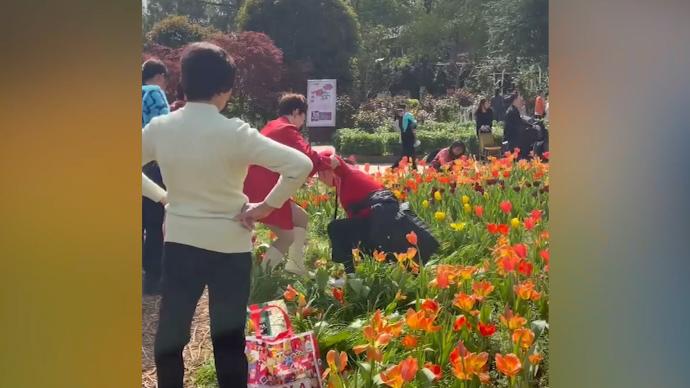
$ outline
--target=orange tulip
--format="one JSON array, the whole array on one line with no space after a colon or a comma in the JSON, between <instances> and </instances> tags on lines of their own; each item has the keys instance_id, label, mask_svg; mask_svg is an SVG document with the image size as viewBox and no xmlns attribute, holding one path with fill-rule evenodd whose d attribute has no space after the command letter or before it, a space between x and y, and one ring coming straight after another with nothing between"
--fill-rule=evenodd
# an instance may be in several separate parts
<instances>
[{"instance_id":1,"label":"orange tulip","mask_svg":"<svg viewBox=\"0 0 690 388\"><path fill-rule=\"evenodd\" d=\"M373 253L373 258L378 262L384 262L386 259L386 254L377 250L376 249Z\"/></svg>"},{"instance_id":2,"label":"orange tulip","mask_svg":"<svg viewBox=\"0 0 690 388\"><path fill-rule=\"evenodd\" d=\"M421 303L421 308L425 311L430 314L434 314L435 315L440 309L439 303L436 301L432 299L426 299Z\"/></svg>"},{"instance_id":3,"label":"orange tulip","mask_svg":"<svg viewBox=\"0 0 690 388\"><path fill-rule=\"evenodd\" d=\"M406 322L411 330L421 330L430 333L435 332L440 330L442 328L439 326L434 326L435 315L431 315L427 316L427 313L423 310L416 313L413 309L409 309L406 314Z\"/></svg>"},{"instance_id":4,"label":"orange tulip","mask_svg":"<svg viewBox=\"0 0 690 388\"><path fill-rule=\"evenodd\" d=\"M447 265L438 265L436 272L436 279L432 282L434 286L440 289L447 289L453 283L453 279L455 276L455 271L453 266Z\"/></svg>"},{"instance_id":5,"label":"orange tulip","mask_svg":"<svg viewBox=\"0 0 690 388\"><path fill-rule=\"evenodd\" d=\"M512 337L513 343L520 345L525 350L530 348L533 343L535 338L535 334L530 329L524 328L517 328L513 333Z\"/></svg>"},{"instance_id":6,"label":"orange tulip","mask_svg":"<svg viewBox=\"0 0 690 388\"><path fill-rule=\"evenodd\" d=\"M515 330L522 327L527 323L527 319L518 315L513 314L512 310L507 309L505 314L500 316L501 323L506 326L507 326L509 330Z\"/></svg>"},{"instance_id":7,"label":"orange tulip","mask_svg":"<svg viewBox=\"0 0 690 388\"><path fill-rule=\"evenodd\" d=\"M406 238L408 242L412 245L417 245L418 239L416 233L413 231L409 232L411 233L406 234Z\"/></svg>"},{"instance_id":8,"label":"orange tulip","mask_svg":"<svg viewBox=\"0 0 690 388\"><path fill-rule=\"evenodd\" d=\"M531 300L535 301L540 299L540 293L535 290L533 282L530 279L524 282L514 286L515 292L520 299L527 300Z\"/></svg>"},{"instance_id":9,"label":"orange tulip","mask_svg":"<svg viewBox=\"0 0 690 388\"><path fill-rule=\"evenodd\" d=\"M483 207L479 206L475 206L474 211L475 209L475 215L480 218L483 217L484 211Z\"/></svg>"},{"instance_id":10,"label":"orange tulip","mask_svg":"<svg viewBox=\"0 0 690 388\"><path fill-rule=\"evenodd\" d=\"M478 376L485 372L488 359L488 353L484 352L477 354L469 352L467 350L461 342L450 354L450 360L453 373L458 379L467 381L472 380L474 374Z\"/></svg>"},{"instance_id":11,"label":"orange tulip","mask_svg":"<svg viewBox=\"0 0 690 388\"><path fill-rule=\"evenodd\" d=\"M540 363L543 359L543 356L537 353L535 353L528 356L528 358L531 364L536 365Z\"/></svg>"},{"instance_id":12,"label":"orange tulip","mask_svg":"<svg viewBox=\"0 0 690 388\"><path fill-rule=\"evenodd\" d=\"M454 305L464 311L468 312L472 310L474 306L476 300L473 295L468 295L464 293L460 292L461 293L456 294L453 302Z\"/></svg>"},{"instance_id":13,"label":"orange tulip","mask_svg":"<svg viewBox=\"0 0 690 388\"><path fill-rule=\"evenodd\" d=\"M286 290L283 295L284 299L289 302L293 302L299 293L290 285L289 284Z\"/></svg>"},{"instance_id":14,"label":"orange tulip","mask_svg":"<svg viewBox=\"0 0 690 388\"><path fill-rule=\"evenodd\" d=\"M467 318L463 315L459 315L454 322L453 329L455 331L459 331L465 326L468 324Z\"/></svg>"},{"instance_id":15,"label":"orange tulip","mask_svg":"<svg viewBox=\"0 0 690 388\"><path fill-rule=\"evenodd\" d=\"M415 337L410 335L406 335L402 340L401 342L403 346L407 349L412 349L416 347L417 345L417 338Z\"/></svg>"},{"instance_id":16,"label":"orange tulip","mask_svg":"<svg viewBox=\"0 0 690 388\"><path fill-rule=\"evenodd\" d=\"M522 367L521 363L518 357L514 354L508 354L504 356L498 353L495 356L496 366L499 371L505 375L512 378L517 375L520 371Z\"/></svg>"},{"instance_id":17,"label":"orange tulip","mask_svg":"<svg viewBox=\"0 0 690 388\"><path fill-rule=\"evenodd\" d=\"M401 374L404 381L408 382L414 380L418 371L418 360L412 357L408 357L408 358L400 362L401 370Z\"/></svg>"},{"instance_id":18,"label":"orange tulip","mask_svg":"<svg viewBox=\"0 0 690 388\"><path fill-rule=\"evenodd\" d=\"M414 247L409 247L406 254L408 259L411 260L417 255L417 249Z\"/></svg>"},{"instance_id":19,"label":"orange tulip","mask_svg":"<svg viewBox=\"0 0 690 388\"><path fill-rule=\"evenodd\" d=\"M463 266L458 268L458 273L463 280L468 280L472 278L472 275L476 272L477 268L473 266Z\"/></svg>"},{"instance_id":20,"label":"orange tulip","mask_svg":"<svg viewBox=\"0 0 690 388\"><path fill-rule=\"evenodd\" d=\"M488 297L495 288L493 284L489 281L479 281L473 283L472 288L474 295L477 300L481 302L484 298Z\"/></svg>"}]
</instances>

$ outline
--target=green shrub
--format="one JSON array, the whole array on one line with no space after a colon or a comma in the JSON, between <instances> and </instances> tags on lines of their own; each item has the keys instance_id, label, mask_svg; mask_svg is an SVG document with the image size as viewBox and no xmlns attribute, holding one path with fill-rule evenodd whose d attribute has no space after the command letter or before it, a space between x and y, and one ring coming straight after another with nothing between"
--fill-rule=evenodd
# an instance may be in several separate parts
<instances>
[{"instance_id":1,"label":"green shrub","mask_svg":"<svg viewBox=\"0 0 690 388\"><path fill-rule=\"evenodd\" d=\"M184 46L189 43L194 42L201 41L214 31L211 29L192 23L187 16L170 16L155 24L147 36L150 41L155 43L175 49Z\"/></svg>"},{"instance_id":2,"label":"green shrub","mask_svg":"<svg viewBox=\"0 0 690 388\"><path fill-rule=\"evenodd\" d=\"M370 133L356 129L340 129L334 139L334 145L338 153L345 155L353 154L370 156L391 155L398 155L401 151L400 135L396 132ZM461 141L466 145L468 153L476 155L479 153L479 147L478 140L473 130L469 131L435 131L417 130L417 138L421 143L416 152L421 156L435 150L449 146L454 141ZM502 134L494 133L497 144L501 142Z\"/></svg>"}]
</instances>

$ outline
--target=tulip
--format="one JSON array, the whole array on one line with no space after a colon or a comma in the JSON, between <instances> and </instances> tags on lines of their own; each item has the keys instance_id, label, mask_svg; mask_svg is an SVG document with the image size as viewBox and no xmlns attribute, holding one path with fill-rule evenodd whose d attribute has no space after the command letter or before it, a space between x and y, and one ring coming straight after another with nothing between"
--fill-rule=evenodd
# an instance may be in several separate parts
<instances>
[{"instance_id":1,"label":"tulip","mask_svg":"<svg viewBox=\"0 0 690 388\"><path fill-rule=\"evenodd\" d=\"M423 200L421 204L424 209L425 207L425 209L429 207L429 205L430 205L428 200Z\"/></svg>"},{"instance_id":2,"label":"tulip","mask_svg":"<svg viewBox=\"0 0 690 388\"><path fill-rule=\"evenodd\" d=\"M413 231L409 232L411 233L406 234L406 238L409 243L416 246L418 242L417 236L415 232Z\"/></svg>"},{"instance_id":3,"label":"tulip","mask_svg":"<svg viewBox=\"0 0 690 388\"><path fill-rule=\"evenodd\" d=\"M451 223L450 226L454 231L461 231L465 229L466 223Z\"/></svg>"},{"instance_id":4,"label":"tulip","mask_svg":"<svg viewBox=\"0 0 690 388\"><path fill-rule=\"evenodd\" d=\"M531 275L533 269L533 266L529 261L525 260L521 260L518 266L518 272L522 274L526 277L532 276Z\"/></svg>"},{"instance_id":5,"label":"tulip","mask_svg":"<svg viewBox=\"0 0 690 388\"><path fill-rule=\"evenodd\" d=\"M436 220L440 222L444 221L446 217L446 213L445 212L437 211L434 215Z\"/></svg>"},{"instance_id":6,"label":"tulip","mask_svg":"<svg viewBox=\"0 0 690 388\"><path fill-rule=\"evenodd\" d=\"M543 356L537 353L535 353L528 356L528 358L531 364L536 365L540 363L543 359Z\"/></svg>"},{"instance_id":7,"label":"tulip","mask_svg":"<svg viewBox=\"0 0 690 388\"><path fill-rule=\"evenodd\" d=\"M521 224L519 218L512 218L511 220L511 224L512 228L517 229L520 225Z\"/></svg>"},{"instance_id":8,"label":"tulip","mask_svg":"<svg viewBox=\"0 0 690 388\"><path fill-rule=\"evenodd\" d=\"M530 348L533 343L535 338L535 334L530 329L524 328L517 328L513 333L512 337L513 343L518 344L525 350Z\"/></svg>"},{"instance_id":9,"label":"tulip","mask_svg":"<svg viewBox=\"0 0 690 388\"><path fill-rule=\"evenodd\" d=\"M514 244L512 248L518 256L519 257L523 259L526 258L527 254L527 248L525 244Z\"/></svg>"},{"instance_id":10,"label":"tulip","mask_svg":"<svg viewBox=\"0 0 690 388\"><path fill-rule=\"evenodd\" d=\"M286 290L283 295L284 299L289 302L290 302L294 301L298 294L298 292L290 285L289 284Z\"/></svg>"},{"instance_id":11,"label":"tulip","mask_svg":"<svg viewBox=\"0 0 690 388\"><path fill-rule=\"evenodd\" d=\"M466 325L468 321L464 315L459 315L454 322L453 327L453 331L459 331L463 328L462 327Z\"/></svg>"},{"instance_id":12,"label":"tulip","mask_svg":"<svg viewBox=\"0 0 690 388\"><path fill-rule=\"evenodd\" d=\"M462 198L462 203L465 204L469 204L470 199L469 196L465 195L463 195Z\"/></svg>"},{"instance_id":13,"label":"tulip","mask_svg":"<svg viewBox=\"0 0 690 388\"><path fill-rule=\"evenodd\" d=\"M475 209L475 215L480 218L483 217L483 213L484 211L483 207L479 206L475 206L474 211Z\"/></svg>"},{"instance_id":14,"label":"tulip","mask_svg":"<svg viewBox=\"0 0 690 388\"><path fill-rule=\"evenodd\" d=\"M333 288L332 292L333 294L334 299L336 299L340 304L344 304L344 292L342 288Z\"/></svg>"},{"instance_id":15,"label":"tulip","mask_svg":"<svg viewBox=\"0 0 690 388\"><path fill-rule=\"evenodd\" d=\"M499 371L505 375L511 378L516 376L520 371L522 367L521 363L518 357L514 354L508 354L504 356L498 353L495 356L496 366Z\"/></svg>"},{"instance_id":16,"label":"tulip","mask_svg":"<svg viewBox=\"0 0 690 388\"><path fill-rule=\"evenodd\" d=\"M461 292L456 294L454 299L453 304L454 305L462 310L467 312L471 311L474 306L476 300L474 296L470 295Z\"/></svg>"},{"instance_id":17,"label":"tulip","mask_svg":"<svg viewBox=\"0 0 690 388\"><path fill-rule=\"evenodd\" d=\"M386 259L386 254L377 250L376 249L373 253L373 258L378 262L384 262Z\"/></svg>"},{"instance_id":18,"label":"tulip","mask_svg":"<svg viewBox=\"0 0 690 388\"><path fill-rule=\"evenodd\" d=\"M510 214L512 210L512 205L510 201L506 200L505 200L500 203L500 207L501 211L505 214Z\"/></svg>"},{"instance_id":19,"label":"tulip","mask_svg":"<svg viewBox=\"0 0 690 388\"><path fill-rule=\"evenodd\" d=\"M438 191L437 190L434 194L434 198L437 202L442 200L442 194Z\"/></svg>"},{"instance_id":20,"label":"tulip","mask_svg":"<svg viewBox=\"0 0 690 388\"><path fill-rule=\"evenodd\" d=\"M412 349L416 347L417 345L417 338L413 336L409 335L406 335L402 340L401 342L403 346L407 349Z\"/></svg>"},{"instance_id":21,"label":"tulip","mask_svg":"<svg viewBox=\"0 0 690 388\"><path fill-rule=\"evenodd\" d=\"M527 231L530 231L535 227L536 223L534 219L530 217L529 217L524 220L524 226Z\"/></svg>"},{"instance_id":22,"label":"tulip","mask_svg":"<svg viewBox=\"0 0 690 388\"><path fill-rule=\"evenodd\" d=\"M440 365L432 364L431 362L427 362L426 364L425 362L425 368L432 372L434 376L434 380L440 380L442 376L442 369Z\"/></svg>"},{"instance_id":23,"label":"tulip","mask_svg":"<svg viewBox=\"0 0 690 388\"><path fill-rule=\"evenodd\" d=\"M471 206L467 203L463 205L463 209L466 214L470 214L472 210Z\"/></svg>"},{"instance_id":24,"label":"tulip","mask_svg":"<svg viewBox=\"0 0 690 388\"><path fill-rule=\"evenodd\" d=\"M496 332L496 328L495 325L489 324L484 324L480 322L479 321L478 327L479 331L482 336L487 337L491 336Z\"/></svg>"},{"instance_id":25,"label":"tulip","mask_svg":"<svg viewBox=\"0 0 690 388\"><path fill-rule=\"evenodd\" d=\"M490 281L479 281L473 283L472 288L474 295L477 300L481 301L485 298L489 296L495 287Z\"/></svg>"}]
</instances>

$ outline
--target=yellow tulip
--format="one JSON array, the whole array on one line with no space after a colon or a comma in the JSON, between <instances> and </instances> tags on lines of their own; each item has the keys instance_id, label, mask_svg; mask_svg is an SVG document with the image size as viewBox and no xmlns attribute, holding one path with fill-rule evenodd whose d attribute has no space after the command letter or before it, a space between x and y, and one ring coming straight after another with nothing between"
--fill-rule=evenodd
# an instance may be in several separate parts
<instances>
[{"instance_id":1,"label":"yellow tulip","mask_svg":"<svg viewBox=\"0 0 690 388\"><path fill-rule=\"evenodd\" d=\"M465 204L469 204L470 199L467 195L463 195L462 198L462 203Z\"/></svg>"},{"instance_id":2,"label":"yellow tulip","mask_svg":"<svg viewBox=\"0 0 690 388\"><path fill-rule=\"evenodd\" d=\"M466 203L463 205L464 211L466 214L470 214L472 210L472 209L470 205L471 204Z\"/></svg>"},{"instance_id":3,"label":"yellow tulip","mask_svg":"<svg viewBox=\"0 0 690 388\"><path fill-rule=\"evenodd\" d=\"M486 200L487 198L488 200L489 196L488 192L484 192L484 193L483 195Z\"/></svg>"},{"instance_id":4,"label":"yellow tulip","mask_svg":"<svg viewBox=\"0 0 690 388\"><path fill-rule=\"evenodd\" d=\"M434 197L436 201L441 201L442 197L441 193L438 191L437 190L434 194Z\"/></svg>"},{"instance_id":5,"label":"yellow tulip","mask_svg":"<svg viewBox=\"0 0 690 388\"><path fill-rule=\"evenodd\" d=\"M437 211L434 216L437 221L444 221L446 217L446 213L445 212Z\"/></svg>"},{"instance_id":6,"label":"yellow tulip","mask_svg":"<svg viewBox=\"0 0 690 388\"><path fill-rule=\"evenodd\" d=\"M514 228L518 228L520 225L521 224L519 219L517 218L513 218L511 221L511 226Z\"/></svg>"},{"instance_id":7,"label":"yellow tulip","mask_svg":"<svg viewBox=\"0 0 690 388\"><path fill-rule=\"evenodd\" d=\"M427 200L423 200L422 203L422 207L424 208L428 208L429 206L429 201Z\"/></svg>"},{"instance_id":8,"label":"yellow tulip","mask_svg":"<svg viewBox=\"0 0 690 388\"><path fill-rule=\"evenodd\" d=\"M453 230L456 231L460 231L464 230L464 229L466 225L465 223L451 223L450 225Z\"/></svg>"},{"instance_id":9,"label":"yellow tulip","mask_svg":"<svg viewBox=\"0 0 690 388\"><path fill-rule=\"evenodd\" d=\"M394 190L394 192L393 193L396 198L400 200L402 197L402 192L401 194L400 190Z\"/></svg>"}]
</instances>

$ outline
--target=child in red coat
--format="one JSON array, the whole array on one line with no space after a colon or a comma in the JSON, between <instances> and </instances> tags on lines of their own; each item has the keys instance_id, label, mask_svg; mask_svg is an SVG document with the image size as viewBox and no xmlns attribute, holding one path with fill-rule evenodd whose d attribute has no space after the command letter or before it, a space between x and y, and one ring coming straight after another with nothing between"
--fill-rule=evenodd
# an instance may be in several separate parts
<instances>
[{"instance_id":1,"label":"child in red coat","mask_svg":"<svg viewBox=\"0 0 690 388\"><path fill-rule=\"evenodd\" d=\"M290 199L281 207L259 221L268 227L277 237L266 253L264 262L266 267L271 268L280 262L287 253L289 259L285 267L288 271L303 275L307 273L304 263L304 248L309 214ZM261 134L278 142L298 150L310 158L313 164L313 168L310 176L319 171L332 168L330 164L330 158L318 154L301 135L300 130L305 121L307 106L305 96L297 94L284 94L279 101L279 113L280 117L267 123L265 127L261 130ZM263 167L251 165L244 183L244 192L251 202L260 202L266 197L278 181L279 175Z\"/></svg>"}]
</instances>

